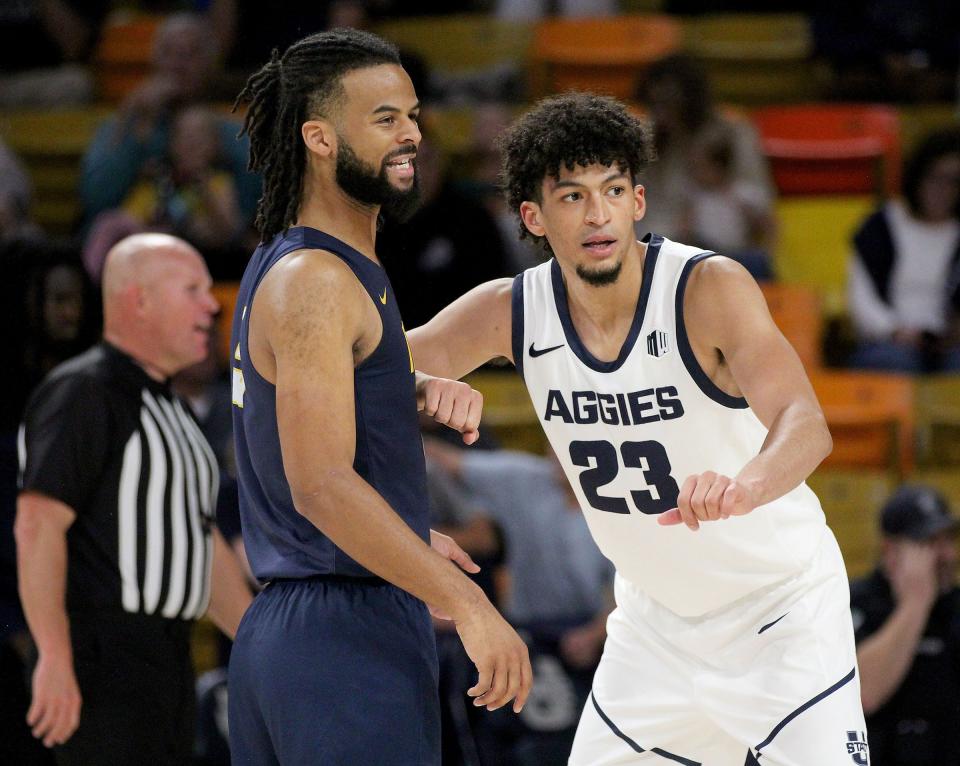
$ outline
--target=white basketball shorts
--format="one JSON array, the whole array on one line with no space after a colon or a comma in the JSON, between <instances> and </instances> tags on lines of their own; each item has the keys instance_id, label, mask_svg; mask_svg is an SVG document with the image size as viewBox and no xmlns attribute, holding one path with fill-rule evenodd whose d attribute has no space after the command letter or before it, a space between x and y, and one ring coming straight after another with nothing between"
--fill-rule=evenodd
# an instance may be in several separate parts
<instances>
[{"instance_id":1,"label":"white basketball shorts","mask_svg":"<svg viewBox=\"0 0 960 766\"><path fill-rule=\"evenodd\" d=\"M608 636L591 692L581 717L569 763L573 766L617 766L628 764L710 766L867 766L869 760L849 604L849 587L840 552L831 531L827 530L815 559L801 575L755 593L717 611L694 618L681 617L663 607L618 575L615 585L617 607L608 619Z\"/></svg>"}]
</instances>

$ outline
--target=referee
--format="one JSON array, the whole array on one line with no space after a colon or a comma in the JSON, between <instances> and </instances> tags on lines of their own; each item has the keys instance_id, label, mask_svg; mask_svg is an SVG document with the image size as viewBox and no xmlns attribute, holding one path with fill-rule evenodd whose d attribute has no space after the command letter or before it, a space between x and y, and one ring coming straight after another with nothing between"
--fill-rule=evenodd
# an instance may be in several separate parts
<instances>
[{"instance_id":1,"label":"referee","mask_svg":"<svg viewBox=\"0 0 960 766\"><path fill-rule=\"evenodd\" d=\"M170 390L169 377L206 356L208 335L217 304L210 292L210 277L200 255L183 241L161 234L140 234L119 242L108 255L103 277L104 341L55 369L39 387L28 404L20 434L21 489L15 526L21 601L38 653L27 720L35 735L54 751L58 764L97 765L185 764L191 762L195 694L189 644L191 622L207 612L231 638L251 597L238 564L213 523L219 475L214 456L186 407Z\"/></svg>"}]
</instances>

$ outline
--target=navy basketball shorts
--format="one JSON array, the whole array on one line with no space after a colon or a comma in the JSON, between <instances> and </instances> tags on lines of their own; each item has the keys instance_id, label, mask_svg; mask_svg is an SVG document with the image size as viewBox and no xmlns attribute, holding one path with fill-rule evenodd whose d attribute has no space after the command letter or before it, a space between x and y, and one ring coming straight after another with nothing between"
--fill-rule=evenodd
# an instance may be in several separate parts
<instances>
[{"instance_id":1,"label":"navy basketball shorts","mask_svg":"<svg viewBox=\"0 0 960 766\"><path fill-rule=\"evenodd\" d=\"M241 766L440 766L440 715L438 693L438 664L432 623L425 604L383 580L367 581L333 575L300 580L274 580L257 596L240 624L230 661L228 685L229 733L233 765Z\"/></svg>"}]
</instances>

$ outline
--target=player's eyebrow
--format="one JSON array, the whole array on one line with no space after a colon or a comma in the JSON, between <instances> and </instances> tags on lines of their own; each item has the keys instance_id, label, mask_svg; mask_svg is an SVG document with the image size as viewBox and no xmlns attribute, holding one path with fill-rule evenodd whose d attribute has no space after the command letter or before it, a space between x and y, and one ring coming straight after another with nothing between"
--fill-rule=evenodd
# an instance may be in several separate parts
<instances>
[{"instance_id":1,"label":"player's eyebrow","mask_svg":"<svg viewBox=\"0 0 960 766\"><path fill-rule=\"evenodd\" d=\"M581 182L570 180L558 180L554 182L554 189L583 187L585 185ZM621 171L617 171L607 176L601 183L601 185L605 185L619 178L625 178L626 174Z\"/></svg>"},{"instance_id":2,"label":"player's eyebrow","mask_svg":"<svg viewBox=\"0 0 960 766\"><path fill-rule=\"evenodd\" d=\"M400 108L389 104L384 104L379 106L372 111L372 114L389 113L399 113L404 112ZM412 112L421 110L421 103L419 100L409 111Z\"/></svg>"}]
</instances>

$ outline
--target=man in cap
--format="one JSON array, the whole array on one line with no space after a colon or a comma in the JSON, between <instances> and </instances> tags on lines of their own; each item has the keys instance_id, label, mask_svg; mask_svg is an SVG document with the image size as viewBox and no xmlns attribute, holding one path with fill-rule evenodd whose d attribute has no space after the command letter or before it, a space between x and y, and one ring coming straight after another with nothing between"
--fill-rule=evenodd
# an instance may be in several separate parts
<instances>
[{"instance_id":1,"label":"man in cap","mask_svg":"<svg viewBox=\"0 0 960 766\"><path fill-rule=\"evenodd\" d=\"M960 763L960 740L955 736L960 724L960 593L955 584L957 519L953 517L945 497L931 487L908 484L898 489L882 508L879 518L882 536L880 559L874 573L851 584L851 601L861 679L861 697L867 721L871 766Z\"/></svg>"}]
</instances>

